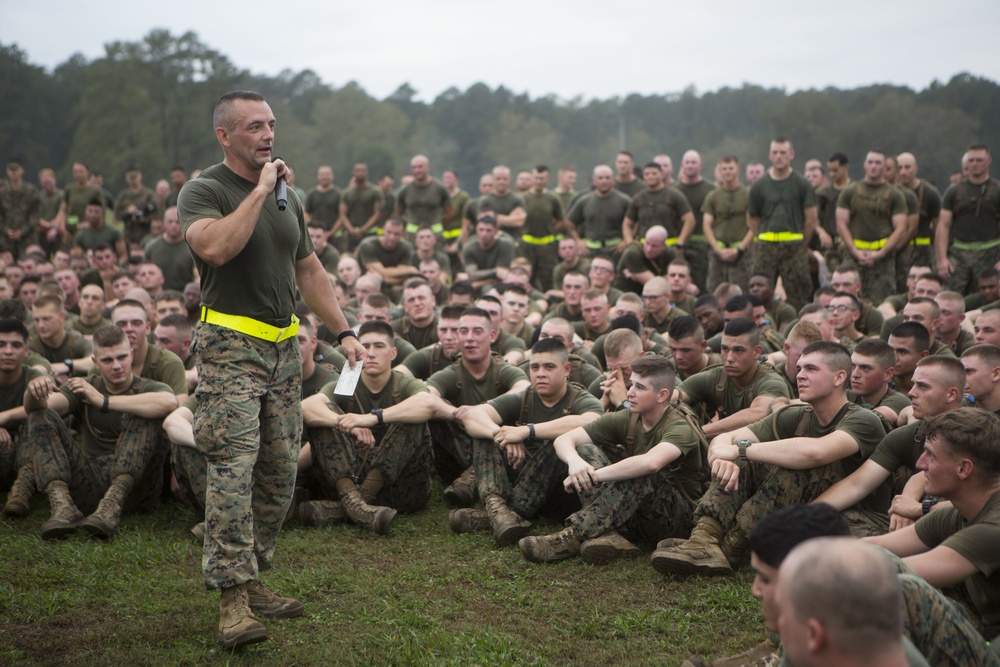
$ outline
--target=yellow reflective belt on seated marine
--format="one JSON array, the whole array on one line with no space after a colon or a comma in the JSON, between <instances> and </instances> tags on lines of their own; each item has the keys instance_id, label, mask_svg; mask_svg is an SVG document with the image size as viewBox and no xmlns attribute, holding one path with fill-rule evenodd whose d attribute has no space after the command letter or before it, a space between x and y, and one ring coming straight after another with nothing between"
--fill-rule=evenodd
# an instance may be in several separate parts
<instances>
[{"instance_id":1,"label":"yellow reflective belt on seated marine","mask_svg":"<svg viewBox=\"0 0 1000 667\"><path fill-rule=\"evenodd\" d=\"M886 244L889 238L885 238L873 241L865 241L854 239L853 243L856 248L864 250L877 250L883 248Z\"/></svg>"},{"instance_id":2,"label":"yellow reflective belt on seated marine","mask_svg":"<svg viewBox=\"0 0 1000 667\"><path fill-rule=\"evenodd\" d=\"M800 233L784 232L766 232L758 234L757 239L766 242L786 242L799 241L804 239L804 235Z\"/></svg>"},{"instance_id":3,"label":"yellow reflective belt on seated marine","mask_svg":"<svg viewBox=\"0 0 1000 667\"><path fill-rule=\"evenodd\" d=\"M253 319L249 317L222 313L203 306L201 312L201 321L229 329L260 339L276 343L297 336L299 320L293 313L289 327L281 328Z\"/></svg>"},{"instance_id":4,"label":"yellow reflective belt on seated marine","mask_svg":"<svg viewBox=\"0 0 1000 667\"><path fill-rule=\"evenodd\" d=\"M908 245L911 246L928 246L932 243L930 237L917 237L910 241Z\"/></svg>"},{"instance_id":5,"label":"yellow reflective belt on seated marine","mask_svg":"<svg viewBox=\"0 0 1000 667\"><path fill-rule=\"evenodd\" d=\"M989 249L1000 246L1000 239L996 239L991 241L979 242L971 242L953 241L952 247L956 249L968 251L979 251Z\"/></svg>"}]
</instances>

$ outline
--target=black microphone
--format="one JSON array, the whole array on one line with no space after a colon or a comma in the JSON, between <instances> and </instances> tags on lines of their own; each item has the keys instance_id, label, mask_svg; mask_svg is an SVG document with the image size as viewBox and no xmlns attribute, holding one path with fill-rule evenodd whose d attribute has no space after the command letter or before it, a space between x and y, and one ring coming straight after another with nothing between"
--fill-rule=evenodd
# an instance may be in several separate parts
<instances>
[{"instance_id":1,"label":"black microphone","mask_svg":"<svg viewBox=\"0 0 1000 667\"><path fill-rule=\"evenodd\" d=\"M275 189L275 195L277 206L280 211L286 210L288 194L287 193L287 186L285 176L283 175L277 178ZM275 157L272 161L277 160L282 158Z\"/></svg>"}]
</instances>

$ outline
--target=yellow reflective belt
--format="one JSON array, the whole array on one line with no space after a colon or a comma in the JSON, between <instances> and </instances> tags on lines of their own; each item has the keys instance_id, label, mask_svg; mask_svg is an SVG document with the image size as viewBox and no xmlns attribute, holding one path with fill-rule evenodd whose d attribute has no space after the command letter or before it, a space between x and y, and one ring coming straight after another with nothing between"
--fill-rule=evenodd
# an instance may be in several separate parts
<instances>
[{"instance_id":1,"label":"yellow reflective belt","mask_svg":"<svg viewBox=\"0 0 1000 667\"><path fill-rule=\"evenodd\" d=\"M967 242L955 241L951 244L955 249L970 251L977 251L989 249L1000 246L1000 239L996 239L991 241L981 242Z\"/></svg>"},{"instance_id":2,"label":"yellow reflective belt","mask_svg":"<svg viewBox=\"0 0 1000 667\"><path fill-rule=\"evenodd\" d=\"M405 231L409 234L415 235L419 231L420 227L414 223L406 223Z\"/></svg>"},{"instance_id":3,"label":"yellow reflective belt","mask_svg":"<svg viewBox=\"0 0 1000 667\"><path fill-rule=\"evenodd\" d=\"M253 319L249 317L222 313L203 306L201 312L201 321L229 329L260 339L276 343L297 336L299 320L293 313L289 327L281 328Z\"/></svg>"},{"instance_id":4,"label":"yellow reflective belt","mask_svg":"<svg viewBox=\"0 0 1000 667\"><path fill-rule=\"evenodd\" d=\"M766 242L786 242L799 241L804 239L804 235L800 233L782 232L766 232L758 234L757 239Z\"/></svg>"},{"instance_id":5,"label":"yellow reflective belt","mask_svg":"<svg viewBox=\"0 0 1000 667\"><path fill-rule=\"evenodd\" d=\"M583 239L588 248L595 249L599 249L609 247L613 247L621 243L624 240L619 238L617 239L599 240Z\"/></svg>"},{"instance_id":6,"label":"yellow reflective belt","mask_svg":"<svg viewBox=\"0 0 1000 667\"><path fill-rule=\"evenodd\" d=\"M665 245L672 246L676 245L679 241L679 237L670 237L665 240ZM637 241L637 243L642 244L646 241L645 237L640 237Z\"/></svg>"},{"instance_id":7,"label":"yellow reflective belt","mask_svg":"<svg viewBox=\"0 0 1000 667\"><path fill-rule=\"evenodd\" d=\"M729 243L717 240L718 247L723 248L737 248L741 245L741 241Z\"/></svg>"},{"instance_id":8,"label":"yellow reflective belt","mask_svg":"<svg viewBox=\"0 0 1000 667\"><path fill-rule=\"evenodd\" d=\"M533 245L548 245L558 240L555 235L550 235L543 237L537 237L523 233L521 240ZM560 234L560 240L562 237Z\"/></svg>"},{"instance_id":9,"label":"yellow reflective belt","mask_svg":"<svg viewBox=\"0 0 1000 667\"><path fill-rule=\"evenodd\" d=\"M910 241L909 244L911 246L928 246L932 243L930 237L917 237Z\"/></svg>"},{"instance_id":10,"label":"yellow reflective belt","mask_svg":"<svg viewBox=\"0 0 1000 667\"><path fill-rule=\"evenodd\" d=\"M453 239L459 237L462 232L462 228L457 228L459 229L445 230L444 229L443 236L446 239Z\"/></svg>"},{"instance_id":11,"label":"yellow reflective belt","mask_svg":"<svg viewBox=\"0 0 1000 667\"><path fill-rule=\"evenodd\" d=\"M877 250L883 248L886 244L889 238L885 238L869 242L856 239L853 240L853 243L856 248L864 250Z\"/></svg>"},{"instance_id":12,"label":"yellow reflective belt","mask_svg":"<svg viewBox=\"0 0 1000 667\"><path fill-rule=\"evenodd\" d=\"M438 222L436 223L432 223L429 227L434 234L440 235L445 231L442 223ZM408 234L415 235L422 227L414 223L408 223L406 225L405 230Z\"/></svg>"}]
</instances>

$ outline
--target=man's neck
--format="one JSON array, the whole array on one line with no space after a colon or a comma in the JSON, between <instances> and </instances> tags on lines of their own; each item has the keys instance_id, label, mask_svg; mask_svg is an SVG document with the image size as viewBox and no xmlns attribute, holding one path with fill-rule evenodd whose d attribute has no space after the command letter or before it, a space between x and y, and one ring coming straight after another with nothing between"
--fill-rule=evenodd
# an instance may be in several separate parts
<instances>
[{"instance_id":1,"label":"man's neck","mask_svg":"<svg viewBox=\"0 0 1000 667\"><path fill-rule=\"evenodd\" d=\"M975 483L969 483L968 488L960 488L953 497L941 497L950 501L966 521L970 521L980 514L986 504L992 496L1000 492L1000 483L996 483L986 486L981 486Z\"/></svg>"},{"instance_id":2,"label":"man's neck","mask_svg":"<svg viewBox=\"0 0 1000 667\"><path fill-rule=\"evenodd\" d=\"M674 303L679 303L685 300L687 294L686 290L682 290L678 292L671 290L670 295L670 301Z\"/></svg>"},{"instance_id":3,"label":"man's neck","mask_svg":"<svg viewBox=\"0 0 1000 667\"><path fill-rule=\"evenodd\" d=\"M835 389L832 393L825 397L817 399L810 403L820 424L830 424L844 406L848 403L845 390Z\"/></svg>"},{"instance_id":4,"label":"man's neck","mask_svg":"<svg viewBox=\"0 0 1000 667\"><path fill-rule=\"evenodd\" d=\"M562 186L564 185L559 185L555 188L555 192L561 194L568 194L574 191L570 188Z\"/></svg>"},{"instance_id":5,"label":"man's neck","mask_svg":"<svg viewBox=\"0 0 1000 667\"><path fill-rule=\"evenodd\" d=\"M504 319L501 323L501 330L508 334L516 336L520 332L523 327L523 320L515 322L510 322Z\"/></svg>"},{"instance_id":6,"label":"man's neck","mask_svg":"<svg viewBox=\"0 0 1000 667\"><path fill-rule=\"evenodd\" d=\"M79 320L87 325L91 325L95 324L100 321L101 317L100 311L98 311L92 315L87 315L82 312L79 316Z\"/></svg>"},{"instance_id":7,"label":"man's neck","mask_svg":"<svg viewBox=\"0 0 1000 667\"><path fill-rule=\"evenodd\" d=\"M10 177L8 180L8 187L12 189L20 189L23 184L23 179L19 177L18 178Z\"/></svg>"},{"instance_id":8,"label":"man's neck","mask_svg":"<svg viewBox=\"0 0 1000 667\"><path fill-rule=\"evenodd\" d=\"M880 177L876 179L872 179L867 177L864 180L867 185L875 187L887 183L886 179L884 177Z\"/></svg>"},{"instance_id":9,"label":"man's neck","mask_svg":"<svg viewBox=\"0 0 1000 667\"><path fill-rule=\"evenodd\" d=\"M686 376L689 377L700 372L705 369L708 364L709 359L709 355L703 352L699 357L697 362L692 368L687 371Z\"/></svg>"},{"instance_id":10,"label":"man's neck","mask_svg":"<svg viewBox=\"0 0 1000 667\"><path fill-rule=\"evenodd\" d=\"M429 316L421 321L419 321L409 316L407 316L411 326L415 328L425 328L433 322L434 316L432 311Z\"/></svg>"},{"instance_id":11,"label":"man's neck","mask_svg":"<svg viewBox=\"0 0 1000 667\"><path fill-rule=\"evenodd\" d=\"M304 381L310 379L315 371L316 367L315 359L311 356L303 356L301 361L302 371L302 380Z\"/></svg>"},{"instance_id":12,"label":"man's neck","mask_svg":"<svg viewBox=\"0 0 1000 667\"><path fill-rule=\"evenodd\" d=\"M130 371L120 385L114 386L110 383L106 377L102 377L105 383L105 387L109 394L114 395L121 394L127 391L132 385L135 373Z\"/></svg>"},{"instance_id":13,"label":"man's neck","mask_svg":"<svg viewBox=\"0 0 1000 667\"><path fill-rule=\"evenodd\" d=\"M856 330L855 326L852 325L848 327L843 329L835 330L835 332L839 338L846 338L853 341L857 340L862 335Z\"/></svg>"},{"instance_id":14,"label":"man's neck","mask_svg":"<svg viewBox=\"0 0 1000 667\"><path fill-rule=\"evenodd\" d=\"M1000 408L1000 385L994 384L992 387L990 392L982 397L978 396L975 397L975 402L977 406L990 412L997 412Z\"/></svg>"},{"instance_id":15,"label":"man's neck","mask_svg":"<svg viewBox=\"0 0 1000 667\"><path fill-rule=\"evenodd\" d=\"M9 386L14 384L20 380L23 374L23 364L20 364L10 371L0 371L0 386Z\"/></svg>"},{"instance_id":16,"label":"man's neck","mask_svg":"<svg viewBox=\"0 0 1000 667\"><path fill-rule=\"evenodd\" d=\"M634 174L629 174L625 179L620 176L616 177L616 182L620 184L625 184L635 182L636 178Z\"/></svg>"},{"instance_id":17,"label":"man's neck","mask_svg":"<svg viewBox=\"0 0 1000 667\"><path fill-rule=\"evenodd\" d=\"M580 313L583 307L579 304L571 304L567 302L564 302L564 306L567 313L574 315L576 315Z\"/></svg>"},{"instance_id":18,"label":"man's neck","mask_svg":"<svg viewBox=\"0 0 1000 667\"><path fill-rule=\"evenodd\" d=\"M699 184L703 180L701 174L696 175L691 177L682 175L680 180L684 185L691 186Z\"/></svg>"},{"instance_id":19,"label":"man's neck","mask_svg":"<svg viewBox=\"0 0 1000 667\"><path fill-rule=\"evenodd\" d=\"M658 192L663 190L667 187L665 183L661 183L661 184L655 187L649 186L647 184L647 190L650 192Z\"/></svg>"},{"instance_id":20,"label":"man's neck","mask_svg":"<svg viewBox=\"0 0 1000 667\"><path fill-rule=\"evenodd\" d=\"M143 337L141 345L134 352L134 358L132 366L132 371L136 374L140 375L148 354L149 346L148 341Z\"/></svg>"},{"instance_id":21,"label":"man's neck","mask_svg":"<svg viewBox=\"0 0 1000 667\"><path fill-rule=\"evenodd\" d=\"M332 184L326 185L319 184L316 189L321 192L326 192L331 190L333 186Z\"/></svg>"},{"instance_id":22,"label":"man's neck","mask_svg":"<svg viewBox=\"0 0 1000 667\"><path fill-rule=\"evenodd\" d=\"M391 368L375 376L362 373L361 379L364 385L371 393L376 394L383 390L386 386L391 378L392 371Z\"/></svg>"},{"instance_id":23,"label":"man's neck","mask_svg":"<svg viewBox=\"0 0 1000 667\"><path fill-rule=\"evenodd\" d=\"M772 179L777 180L783 180L787 178L792 174L792 170L790 165L780 170L773 166L769 168L769 173Z\"/></svg>"},{"instance_id":24,"label":"man's neck","mask_svg":"<svg viewBox=\"0 0 1000 667\"><path fill-rule=\"evenodd\" d=\"M971 183L975 185L980 185L986 182L990 179L990 175L987 171L983 176L974 178L970 176L967 180Z\"/></svg>"},{"instance_id":25,"label":"man's neck","mask_svg":"<svg viewBox=\"0 0 1000 667\"><path fill-rule=\"evenodd\" d=\"M644 431L647 431L654 427L662 418L669 406L668 402L658 403L647 411L641 414L642 427Z\"/></svg>"},{"instance_id":26,"label":"man's neck","mask_svg":"<svg viewBox=\"0 0 1000 667\"><path fill-rule=\"evenodd\" d=\"M850 177L845 176L843 179L837 180L832 181L832 186L839 191L848 185L851 181Z\"/></svg>"},{"instance_id":27,"label":"man's neck","mask_svg":"<svg viewBox=\"0 0 1000 667\"><path fill-rule=\"evenodd\" d=\"M462 359L462 364L472 376L478 379L483 377L488 370L491 362L491 357L488 353L483 359L475 362L469 360L463 356Z\"/></svg>"},{"instance_id":28,"label":"man's neck","mask_svg":"<svg viewBox=\"0 0 1000 667\"><path fill-rule=\"evenodd\" d=\"M866 395L861 395L859 396L862 402L870 406L877 406L884 398L889 390L888 383L881 385L873 393Z\"/></svg>"},{"instance_id":29,"label":"man's neck","mask_svg":"<svg viewBox=\"0 0 1000 667\"><path fill-rule=\"evenodd\" d=\"M567 392L567 386L565 381L562 386L554 395L547 398L538 393L538 397L545 406L550 408L559 403L565 396Z\"/></svg>"},{"instance_id":30,"label":"man's neck","mask_svg":"<svg viewBox=\"0 0 1000 667\"><path fill-rule=\"evenodd\" d=\"M66 340L67 334L64 328L59 328L54 335L47 339L45 338L41 338L42 342L48 347L53 348L60 348Z\"/></svg>"},{"instance_id":31,"label":"man's neck","mask_svg":"<svg viewBox=\"0 0 1000 667\"><path fill-rule=\"evenodd\" d=\"M954 342L958 337L961 332L961 327L957 327L952 331L948 332L942 331L940 333L940 339L950 344Z\"/></svg>"}]
</instances>

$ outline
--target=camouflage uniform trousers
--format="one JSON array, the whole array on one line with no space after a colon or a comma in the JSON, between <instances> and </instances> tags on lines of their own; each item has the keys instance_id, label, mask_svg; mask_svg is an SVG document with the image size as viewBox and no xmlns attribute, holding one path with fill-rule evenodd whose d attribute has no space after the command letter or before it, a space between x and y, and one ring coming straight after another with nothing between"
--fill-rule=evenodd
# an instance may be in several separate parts
<instances>
[{"instance_id":1,"label":"camouflage uniform trousers","mask_svg":"<svg viewBox=\"0 0 1000 667\"><path fill-rule=\"evenodd\" d=\"M372 428L376 443L374 448L368 451L359 450L353 438L336 429L316 428L308 430L319 485L330 498L336 497L336 484L339 479L349 478L360 484L372 469L378 469L385 483L376 498L376 503L409 513L426 507L431 491L431 451L423 424L390 424Z\"/></svg>"},{"instance_id":2,"label":"camouflage uniform trousers","mask_svg":"<svg viewBox=\"0 0 1000 667\"><path fill-rule=\"evenodd\" d=\"M551 441L536 442L531 446L526 446L525 460L518 469L513 469L507 461L505 453L492 440L476 439L472 441L472 456L480 499L484 499L491 494L498 494L507 501L511 509L523 517L532 518L543 512L543 507L554 510L556 505L564 504L566 494L562 484L567 475L566 465L558 458ZM564 518L570 512L564 512L560 518Z\"/></svg>"},{"instance_id":3,"label":"camouflage uniform trousers","mask_svg":"<svg viewBox=\"0 0 1000 667\"><path fill-rule=\"evenodd\" d=\"M565 523L574 528L583 540L592 539L616 529L629 540L653 544L667 537L688 537L693 526L693 505L688 502L662 471L631 479L597 484L592 493L580 493L583 509L569 517ZM596 469L610 464L609 459L599 447L588 443L577 447L577 453Z\"/></svg>"},{"instance_id":4,"label":"camouflage uniform trousers","mask_svg":"<svg viewBox=\"0 0 1000 667\"><path fill-rule=\"evenodd\" d=\"M696 285L703 293L705 292L709 274L710 264L710 256L716 255L711 250L709 245L704 241L694 241L689 238L687 243L683 252L683 257L690 265L692 283ZM745 257L740 260L745 261ZM737 283L743 285L747 283Z\"/></svg>"},{"instance_id":5,"label":"camouflage uniform trousers","mask_svg":"<svg viewBox=\"0 0 1000 667\"><path fill-rule=\"evenodd\" d=\"M196 333L192 351L200 358L198 398L194 419L195 443L207 461L205 505L206 536L202 564L204 581L208 589L229 587L258 579L258 571L271 568L276 540L293 495L302 427L301 414L301 365L297 340L293 338L274 344L232 330L203 323Z\"/></svg>"},{"instance_id":6,"label":"camouflage uniform trousers","mask_svg":"<svg viewBox=\"0 0 1000 667\"><path fill-rule=\"evenodd\" d=\"M757 241L754 246L753 273L760 272L768 274L776 281L778 277L783 278L783 286L787 296L786 300L798 310L812 301L812 282L808 277L810 276L809 255L807 247L801 241L783 242L769 242Z\"/></svg>"},{"instance_id":7,"label":"camouflage uniform trousers","mask_svg":"<svg viewBox=\"0 0 1000 667\"><path fill-rule=\"evenodd\" d=\"M996 265L1000 259L1000 247L991 248L986 250L962 250L951 247L948 253L949 260L952 265L952 273L948 283L948 288L963 294L974 294L978 289L978 282L979 276L983 271Z\"/></svg>"},{"instance_id":8,"label":"camouflage uniform trousers","mask_svg":"<svg viewBox=\"0 0 1000 667\"><path fill-rule=\"evenodd\" d=\"M88 456L77 442L61 418L51 409L29 412L26 424L25 455L33 462L38 491L44 490L52 481L65 481L79 509L88 515L94 511L113 480L119 475L130 474L136 482L125 507L126 509L145 508L158 504L163 481L163 469L167 448L161 420L146 419L129 414L123 415L121 432L113 454L94 458Z\"/></svg>"},{"instance_id":9,"label":"camouflage uniform trousers","mask_svg":"<svg viewBox=\"0 0 1000 667\"><path fill-rule=\"evenodd\" d=\"M859 538L880 536L889 532L889 517L888 513L881 513L855 509L848 509L841 512L842 515L847 522L849 526L852 536Z\"/></svg>"},{"instance_id":10,"label":"camouflage uniform trousers","mask_svg":"<svg viewBox=\"0 0 1000 667\"><path fill-rule=\"evenodd\" d=\"M984 665L995 666L1000 665L1000 660L984 638L994 636L996 628L985 628L979 620L974 607L963 586L953 587L944 592L931 585L918 575L901 559L885 550L886 556L893 562L899 572L903 598L904 633L931 665L950 665L961 666Z\"/></svg>"},{"instance_id":11,"label":"camouflage uniform trousers","mask_svg":"<svg viewBox=\"0 0 1000 667\"><path fill-rule=\"evenodd\" d=\"M461 425L456 422L441 420L435 420L428 423L430 435L433 443L433 460L435 472L443 485L447 486L472 465L471 455L472 445L472 440Z\"/></svg>"},{"instance_id":12,"label":"camouflage uniform trousers","mask_svg":"<svg viewBox=\"0 0 1000 667\"><path fill-rule=\"evenodd\" d=\"M532 263L532 270L533 282L543 293L553 288L553 270L559 262L558 251L558 242L542 245L531 244L522 239L519 244L518 251L519 256L526 258Z\"/></svg>"},{"instance_id":13,"label":"camouflage uniform trousers","mask_svg":"<svg viewBox=\"0 0 1000 667\"><path fill-rule=\"evenodd\" d=\"M889 256L879 261L873 266L858 266L864 296L874 304L880 304L887 297L897 293L896 284L895 251Z\"/></svg>"},{"instance_id":14,"label":"camouflage uniform trousers","mask_svg":"<svg viewBox=\"0 0 1000 667\"><path fill-rule=\"evenodd\" d=\"M902 288L906 283L910 267L915 265L928 266L932 268L936 267L932 245L922 246L907 245L896 250L895 271L895 278L897 286Z\"/></svg>"},{"instance_id":15,"label":"camouflage uniform trousers","mask_svg":"<svg viewBox=\"0 0 1000 667\"><path fill-rule=\"evenodd\" d=\"M200 517L204 517L205 505L206 479L207 466L205 456L195 448L172 443L170 449L170 458L172 470L185 501L195 508Z\"/></svg>"},{"instance_id":16,"label":"camouflage uniform trousers","mask_svg":"<svg viewBox=\"0 0 1000 667\"><path fill-rule=\"evenodd\" d=\"M737 491L727 492L717 480L713 480L694 512L696 519L705 516L717 519L726 532L737 526L748 539L758 522L773 511L791 505L810 502L842 478L833 464L804 470L794 470L770 466L757 462L739 462L741 470Z\"/></svg>"},{"instance_id":17,"label":"camouflage uniform trousers","mask_svg":"<svg viewBox=\"0 0 1000 667\"><path fill-rule=\"evenodd\" d=\"M708 256L708 274L706 292L713 292L721 283L727 282L745 287L748 283L753 265L753 244L743 255L733 262L723 262L715 252L711 252Z\"/></svg>"},{"instance_id":18,"label":"camouflage uniform trousers","mask_svg":"<svg viewBox=\"0 0 1000 667\"><path fill-rule=\"evenodd\" d=\"M18 435L12 435L12 441L7 445L0 445L0 491L8 491L16 478L18 472L22 466L27 465L31 462L25 452L25 448Z\"/></svg>"}]
</instances>

